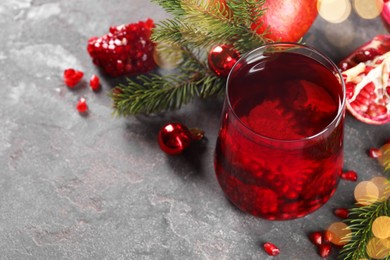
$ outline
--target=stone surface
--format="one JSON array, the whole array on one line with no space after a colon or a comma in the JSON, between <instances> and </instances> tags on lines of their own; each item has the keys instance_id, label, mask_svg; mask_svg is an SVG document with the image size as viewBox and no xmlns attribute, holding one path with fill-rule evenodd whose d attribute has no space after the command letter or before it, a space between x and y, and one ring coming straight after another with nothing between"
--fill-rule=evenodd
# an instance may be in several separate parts
<instances>
[{"instance_id":1,"label":"stone surface","mask_svg":"<svg viewBox=\"0 0 390 260\"><path fill-rule=\"evenodd\" d=\"M159 6L144 0L83 0L53 1L41 0L2 0L0 4L0 98L0 259L160 259L273 259L262 250L261 245L267 241L277 244L282 253L274 259L321 259L307 237L308 232L325 228L336 219L332 213L332 208L352 206L354 183L342 181L336 194L324 207L307 217L293 221L273 222L255 218L240 212L225 199L214 176L213 163L213 151L218 129L221 106L221 100L195 101L181 110L161 116L117 118L112 116L111 102L106 93L119 81L105 77L93 66L85 48L89 37L105 34L109 26L138 21L150 17L158 21L168 16ZM376 34L385 32L379 20L365 21L353 14L348 21L334 26L318 18L304 40L319 49L336 61ZM358 171L360 181L381 174L381 168L365 154L370 147L379 146L389 136L390 125L380 126L364 125L347 115L345 146L345 169ZM191 127L198 127L206 131L207 143L193 147L180 157L169 157L162 153L158 146L156 138L159 127L169 121L180 121ZM71 91L62 83L62 71L71 66L85 72L86 86ZM87 79L94 73L101 75L103 90L99 93L92 92L87 86ZM75 105L81 95L87 99L90 109L89 116L83 117L76 112Z\"/></svg>"}]
</instances>

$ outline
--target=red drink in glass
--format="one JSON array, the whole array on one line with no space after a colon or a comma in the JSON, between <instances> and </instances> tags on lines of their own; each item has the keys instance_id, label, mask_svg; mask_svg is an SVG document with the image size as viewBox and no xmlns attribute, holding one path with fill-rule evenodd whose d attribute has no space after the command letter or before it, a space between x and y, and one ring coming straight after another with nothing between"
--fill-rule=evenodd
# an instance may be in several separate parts
<instances>
[{"instance_id":1,"label":"red drink in glass","mask_svg":"<svg viewBox=\"0 0 390 260\"><path fill-rule=\"evenodd\" d=\"M253 215L269 219L281 220L302 217L317 209L331 197L337 186L343 163L343 126L345 106L345 91L341 76L336 66L327 58L313 49L295 44L272 44L261 47L241 58L234 67L228 78L226 99L222 116L222 121L215 153L215 169L220 186L230 200L240 209Z\"/></svg>"}]
</instances>

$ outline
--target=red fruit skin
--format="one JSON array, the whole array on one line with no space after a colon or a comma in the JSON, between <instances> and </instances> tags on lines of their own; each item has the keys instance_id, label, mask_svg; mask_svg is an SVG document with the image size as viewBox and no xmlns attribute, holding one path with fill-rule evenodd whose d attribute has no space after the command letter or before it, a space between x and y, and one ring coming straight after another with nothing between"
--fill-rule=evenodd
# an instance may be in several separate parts
<instances>
[{"instance_id":1,"label":"red fruit skin","mask_svg":"<svg viewBox=\"0 0 390 260\"><path fill-rule=\"evenodd\" d=\"M258 20L258 21L251 25L251 30L256 31L256 33L261 34L270 41L279 42L295 42L301 39L306 33L314 22L318 14L317 4L318 0L267 0L262 7L264 13ZM224 7L226 7L226 16L229 17L233 14L228 8L226 3L230 0L218 0L220 4L220 10Z\"/></svg>"},{"instance_id":2,"label":"red fruit skin","mask_svg":"<svg viewBox=\"0 0 390 260\"><path fill-rule=\"evenodd\" d=\"M259 34L267 33L263 36L272 41L295 42L302 38L310 28L318 15L317 0L296 0L292 1L288 0L267 0L263 6L263 9L266 9L263 16L261 16L257 22L250 27L254 30Z\"/></svg>"},{"instance_id":3,"label":"red fruit skin","mask_svg":"<svg viewBox=\"0 0 390 260\"><path fill-rule=\"evenodd\" d=\"M383 35L378 35L369 41L365 43L359 47L353 52L339 62L338 67L343 71L344 71L352 67L357 65L358 63L368 61L366 60L371 60L377 56L379 56L389 51L390 51L390 35L385 34Z\"/></svg>"},{"instance_id":4,"label":"red fruit skin","mask_svg":"<svg viewBox=\"0 0 390 260\"><path fill-rule=\"evenodd\" d=\"M386 0L384 0L384 5L381 14L382 20L388 32L390 32L390 1Z\"/></svg>"}]
</instances>

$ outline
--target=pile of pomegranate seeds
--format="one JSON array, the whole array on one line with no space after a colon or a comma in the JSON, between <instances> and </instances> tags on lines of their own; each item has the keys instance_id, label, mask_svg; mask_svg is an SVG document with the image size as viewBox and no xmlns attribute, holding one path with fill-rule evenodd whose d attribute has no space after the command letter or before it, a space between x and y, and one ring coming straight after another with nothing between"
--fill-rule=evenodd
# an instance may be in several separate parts
<instances>
[{"instance_id":1,"label":"pile of pomegranate seeds","mask_svg":"<svg viewBox=\"0 0 390 260\"><path fill-rule=\"evenodd\" d=\"M332 250L332 246L328 238L327 237L326 232L325 232L316 231L309 234L309 240L317 247L318 253L322 258L325 258L329 256Z\"/></svg>"},{"instance_id":2,"label":"pile of pomegranate seeds","mask_svg":"<svg viewBox=\"0 0 390 260\"><path fill-rule=\"evenodd\" d=\"M101 37L93 37L88 40L87 50L93 60L94 64L100 67L110 76L119 76L125 74L138 74L147 72L156 67L153 57L153 53L155 44L150 40L151 32L154 27L154 23L152 19L148 19L147 21L113 27L109 28L109 33Z\"/></svg>"},{"instance_id":3,"label":"pile of pomegranate seeds","mask_svg":"<svg viewBox=\"0 0 390 260\"><path fill-rule=\"evenodd\" d=\"M74 88L81 80L84 75L85 74L81 71L76 70L72 68L69 68L64 70L63 77L65 84L70 88ZM77 111L81 114L86 114L88 111L88 106L85 98L79 98L78 103L77 101L76 107ZM100 90L100 80L98 76L94 74L93 74L90 79L90 80L89 84L91 89L96 92L96 91Z\"/></svg>"},{"instance_id":4,"label":"pile of pomegranate seeds","mask_svg":"<svg viewBox=\"0 0 390 260\"><path fill-rule=\"evenodd\" d=\"M81 71L76 70L71 68L64 70L63 79L64 77L64 83L70 88L72 88L76 86L80 81L84 75L85 74Z\"/></svg>"}]
</instances>

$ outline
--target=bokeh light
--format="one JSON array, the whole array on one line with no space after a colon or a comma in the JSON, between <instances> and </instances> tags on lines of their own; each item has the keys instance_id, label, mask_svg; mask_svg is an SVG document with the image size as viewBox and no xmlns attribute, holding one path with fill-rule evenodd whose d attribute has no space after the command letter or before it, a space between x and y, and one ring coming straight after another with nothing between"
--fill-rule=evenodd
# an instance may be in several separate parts
<instances>
[{"instance_id":1,"label":"bokeh light","mask_svg":"<svg viewBox=\"0 0 390 260\"><path fill-rule=\"evenodd\" d=\"M378 188L373 182L369 181L362 181L355 187L354 194L356 200L358 204L363 205L369 205L379 200L379 192Z\"/></svg>"},{"instance_id":2,"label":"bokeh light","mask_svg":"<svg viewBox=\"0 0 390 260\"><path fill-rule=\"evenodd\" d=\"M381 216L377 218L376 218L373 223L372 226L372 232L374 236L380 239L388 239L390 236L390 217L386 216Z\"/></svg>"},{"instance_id":3,"label":"bokeh light","mask_svg":"<svg viewBox=\"0 0 390 260\"><path fill-rule=\"evenodd\" d=\"M390 249L386 247L382 240L376 237L372 237L374 238L371 238L367 245L366 250L368 256L374 259L382 259L386 257L390 254Z\"/></svg>"},{"instance_id":4,"label":"bokeh light","mask_svg":"<svg viewBox=\"0 0 390 260\"><path fill-rule=\"evenodd\" d=\"M370 180L373 183L377 186L379 192L379 196L378 196L380 201L383 201L390 198L390 182L387 178L382 176L377 176L379 177L375 177Z\"/></svg>"},{"instance_id":5,"label":"bokeh light","mask_svg":"<svg viewBox=\"0 0 390 260\"><path fill-rule=\"evenodd\" d=\"M353 6L355 11L361 18L366 19L374 19L379 16L383 8L383 0L353 0Z\"/></svg>"},{"instance_id":6,"label":"bokeh light","mask_svg":"<svg viewBox=\"0 0 390 260\"><path fill-rule=\"evenodd\" d=\"M352 235L351 230L348 225L342 222L336 222L332 224L327 228L326 232L326 236L329 240L333 244L341 246L347 244L350 240Z\"/></svg>"},{"instance_id":7,"label":"bokeh light","mask_svg":"<svg viewBox=\"0 0 390 260\"><path fill-rule=\"evenodd\" d=\"M332 23L340 23L344 21L348 18L350 14L352 9L351 4L349 0L318 0L317 7L319 15L325 20Z\"/></svg>"},{"instance_id":8,"label":"bokeh light","mask_svg":"<svg viewBox=\"0 0 390 260\"><path fill-rule=\"evenodd\" d=\"M154 48L153 58L155 62L159 67L163 69L170 70L174 69L181 63L183 59L182 55L182 51L178 48L173 47L175 46L160 43Z\"/></svg>"}]
</instances>

